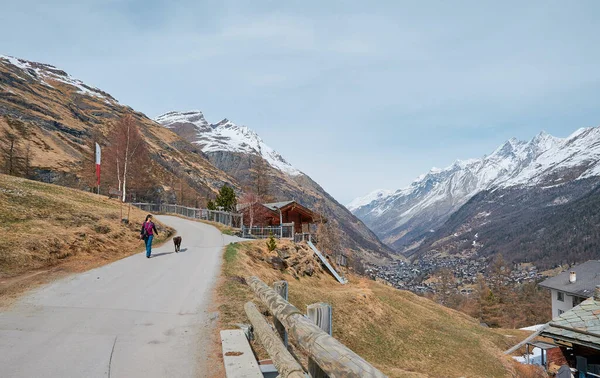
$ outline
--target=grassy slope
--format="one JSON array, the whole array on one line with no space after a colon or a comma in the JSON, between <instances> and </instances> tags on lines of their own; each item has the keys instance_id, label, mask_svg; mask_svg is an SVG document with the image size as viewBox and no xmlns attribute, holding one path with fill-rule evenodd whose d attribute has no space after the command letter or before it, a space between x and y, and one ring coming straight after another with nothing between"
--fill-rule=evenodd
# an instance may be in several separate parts
<instances>
[{"instance_id":1,"label":"grassy slope","mask_svg":"<svg viewBox=\"0 0 600 378\"><path fill-rule=\"evenodd\" d=\"M108 263L143 250L143 243L138 237L141 224L146 214L135 208L131 209L129 226L120 222L120 202L81 191L4 175L0 175L0 246L0 297L15 292L14 283L34 272L58 266L64 271L80 271ZM173 234L173 229L161 227L168 232L160 232L155 243L160 243ZM127 207L123 208L125 218Z\"/></svg>"},{"instance_id":2,"label":"grassy slope","mask_svg":"<svg viewBox=\"0 0 600 378\"><path fill-rule=\"evenodd\" d=\"M286 271L279 273L259 258L264 242L229 245L224 254L223 276L219 288L221 320L224 328L232 328L237 323L246 323L242 304L255 297L239 278L255 274L269 284L276 280L289 280L290 302L303 311L308 304L323 301L333 305L334 336L391 377L504 377L515 376L511 365L500 353L515 342L515 332L518 338L524 338L520 332L487 329L482 327L472 318L405 291L401 291L357 276L350 275L350 283L344 286L340 285L330 276L322 273L295 279ZM263 352L259 351L259 356L264 357ZM514 334L510 338L504 334Z\"/></svg>"}]
</instances>

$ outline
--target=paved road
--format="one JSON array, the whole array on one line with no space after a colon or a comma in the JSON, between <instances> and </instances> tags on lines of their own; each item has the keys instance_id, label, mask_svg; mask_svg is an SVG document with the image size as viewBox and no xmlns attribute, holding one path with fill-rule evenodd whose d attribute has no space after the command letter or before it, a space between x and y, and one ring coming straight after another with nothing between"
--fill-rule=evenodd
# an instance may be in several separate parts
<instances>
[{"instance_id":1,"label":"paved road","mask_svg":"<svg viewBox=\"0 0 600 378\"><path fill-rule=\"evenodd\" d=\"M160 221L176 229L183 238L182 251L176 255L171 242L153 250L153 258L148 259L141 253L100 268L66 278L32 292L6 312L0 313L0 377L128 377L202 377L208 342L202 333L203 327L210 322L211 315L208 311L211 290L220 267L222 246L232 240L211 226L174 217L160 216Z\"/></svg>"}]
</instances>

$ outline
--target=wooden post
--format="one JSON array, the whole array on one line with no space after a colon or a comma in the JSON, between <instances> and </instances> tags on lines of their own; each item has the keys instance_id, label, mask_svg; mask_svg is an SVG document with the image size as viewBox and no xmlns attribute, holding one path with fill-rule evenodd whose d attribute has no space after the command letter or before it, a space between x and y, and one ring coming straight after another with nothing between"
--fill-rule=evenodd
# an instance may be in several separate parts
<instances>
[{"instance_id":1,"label":"wooden post","mask_svg":"<svg viewBox=\"0 0 600 378\"><path fill-rule=\"evenodd\" d=\"M305 378L304 371L301 366L288 351L282 343L277 335L272 329L258 310L253 302L247 302L244 307L246 313L253 326L254 334L263 346L271 358L280 375L281 378Z\"/></svg>"},{"instance_id":2,"label":"wooden post","mask_svg":"<svg viewBox=\"0 0 600 378\"><path fill-rule=\"evenodd\" d=\"M246 282L260 300L266 305L269 310L284 326L290 335L296 342L319 366L331 378L382 378L386 376L358 355L334 338L323 331L295 307L285 300L276 292L255 276L246 278Z\"/></svg>"},{"instance_id":3,"label":"wooden post","mask_svg":"<svg viewBox=\"0 0 600 378\"><path fill-rule=\"evenodd\" d=\"M332 309L330 305L326 303L315 303L307 306L307 312L308 318L312 321L322 330L332 336ZM308 372L312 378L328 378L328 376L318 365L313 359L309 357L308 362Z\"/></svg>"},{"instance_id":4,"label":"wooden post","mask_svg":"<svg viewBox=\"0 0 600 378\"><path fill-rule=\"evenodd\" d=\"M285 280L283 281L277 281L273 283L273 288L284 300L288 301L288 284ZM288 347L288 337L287 332L285 328L281 322L275 318L274 321L275 328L280 336L283 343L286 348Z\"/></svg>"}]
</instances>

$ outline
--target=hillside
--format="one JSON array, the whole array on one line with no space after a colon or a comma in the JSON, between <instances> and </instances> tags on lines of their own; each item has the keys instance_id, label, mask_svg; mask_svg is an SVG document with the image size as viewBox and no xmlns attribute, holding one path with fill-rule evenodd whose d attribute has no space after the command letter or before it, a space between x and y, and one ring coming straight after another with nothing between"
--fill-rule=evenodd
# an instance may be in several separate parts
<instances>
[{"instance_id":1,"label":"hillside","mask_svg":"<svg viewBox=\"0 0 600 378\"><path fill-rule=\"evenodd\" d=\"M511 139L484 158L457 162L444 169L434 169L416 179L409 187L392 192L377 191L348 205L352 211L379 235L382 240L399 252L408 256L428 250L432 245L448 244L446 238L459 240L453 251L469 249L478 233L477 242L485 255L511 250L506 256L517 261L532 261L548 265L585 260L590 254L574 252L563 258L552 252L551 256L541 257L540 251L546 248L545 243L559 238L549 237L530 237L542 228L567 231L565 220L578 207L577 200L592 193L600 181L600 128L579 129L567 138L557 138L543 132L528 142ZM582 234L591 234L600 224L591 221L580 225ZM462 236L467 230L472 231L471 238ZM528 234L527 243L521 238ZM468 242L470 246L456 247Z\"/></svg>"},{"instance_id":2,"label":"hillside","mask_svg":"<svg viewBox=\"0 0 600 378\"><path fill-rule=\"evenodd\" d=\"M477 321L461 313L448 309L429 300L349 273L350 282L346 285L341 285L321 269L320 265L302 245L280 244L277 252L267 253L263 241L230 245L224 255L223 278L218 291L221 299L220 309L222 328L235 328L236 323L248 323L243 314L243 303L254 299L253 294L243 282L244 277L256 275L268 284L278 280L287 280L289 284L290 302L303 311L309 303L326 302L333 306L333 336L391 377L506 377L517 376L510 362L500 353L526 334L521 331L494 330L480 326ZM276 256L284 256L288 266L284 271L274 270L269 260ZM259 356L265 357L264 352L258 348Z\"/></svg>"},{"instance_id":3,"label":"hillside","mask_svg":"<svg viewBox=\"0 0 600 378\"><path fill-rule=\"evenodd\" d=\"M0 304L10 295L17 293L32 283L41 282L58 272L74 272L81 271L105 264L143 250L143 243L139 238L139 230L146 214L135 208L130 209L129 224L121 224L121 210L119 201L81 191L0 174L0 247ZM162 229L155 243L159 243L172 236L173 230L158 225ZM129 209L123 208L126 217Z\"/></svg>"},{"instance_id":4,"label":"hillside","mask_svg":"<svg viewBox=\"0 0 600 378\"><path fill-rule=\"evenodd\" d=\"M27 136L22 144L27 143L31 149L32 179L76 187L88 187L81 180L82 161L93 158L92 139L106 133L109 125L125 114L131 114L139 125L151 157L153 190L140 193L147 200L174 200L176 195L173 187L183 187L190 193L187 197L204 199L225 183L236 185L235 180L216 168L190 144L169 130L159 126L143 114L121 104L108 93L88 85L70 76L65 72L53 66L0 55L0 134L8 131L9 127L4 116L23 121L27 129ZM108 193L109 187L103 183L101 193Z\"/></svg>"},{"instance_id":5,"label":"hillside","mask_svg":"<svg viewBox=\"0 0 600 378\"><path fill-rule=\"evenodd\" d=\"M463 253L487 257L501 254L506 261L519 262L534 262L541 270L600 258L600 237L597 231L600 226L600 189L597 179L585 179L580 181L546 188L538 188L486 191L479 193L453 214L443 226L434 233L418 248L414 250L414 256L420 256L424 254L446 253L450 254Z\"/></svg>"},{"instance_id":6,"label":"hillside","mask_svg":"<svg viewBox=\"0 0 600 378\"><path fill-rule=\"evenodd\" d=\"M390 251L363 223L332 197L318 184L308 176L288 163L281 155L268 145L252 130L245 126L240 126L226 119L214 124L207 122L203 114L197 110L188 112L170 112L155 118L158 122L200 148L213 165L235 178L243 188L254 190L262 183L269 188L258 189L263 192L263 197L269 198L273 201L296 200L303 205L321 212L329 219L336 224L341 234L342 246L359 252L360 256L370 261L381 261Z\"/></svg>"},{"instance_id":7,"label":"hillside","mask_svg":"<svg viewBox=\"0 0 600 378\"><path fill-rule=\"evenodd\" d=\"M184 123L182 127L162 127L141 113L121 104L109 94L70 76L65 72L53 66L0 55L0 135L11 133L20 135L19 148L28 150L28 158L32 169L26 174L28 178L91 191L90 180L83 177L93 175L93 143L99 141L102 146L110 125L125 114L132 115L139 126L149 152L150 178L141 187L130 191L138 201L178 202L191 206L205 206L207 199L213 197L223 184L230 184L240 193L251 186L259 169L268 180L263 183L269 191L270 198L295 199L310 207L319 206L324 214L338 224L342 234L343 246L358 251L360 257L376 263L386 256L390 250L365 226L310 178L294 168L250 130L225 120L215 125L208 125L201 114L186 114L168 113L164 118L191 118L193 129ZM104 173L100 193L107 194L115 187ZM200 146L197 142L197 127L211 132ZM23 121L23 130L15 130L10 120Z\"/></svg>"}]
</instances>

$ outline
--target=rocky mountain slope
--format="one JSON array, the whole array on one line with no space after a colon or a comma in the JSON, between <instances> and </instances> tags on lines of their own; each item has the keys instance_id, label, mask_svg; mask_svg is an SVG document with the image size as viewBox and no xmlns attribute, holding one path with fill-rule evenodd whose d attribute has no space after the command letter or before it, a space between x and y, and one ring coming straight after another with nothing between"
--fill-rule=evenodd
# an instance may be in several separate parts
<instances>
[{"instance_id":1,"label":"rocky mountain slope","mask_svg":"<svg viewBox=\"0 0 600 378\"><path fill-rule=\"evenodd\" d=\"M347 206L383 239L382 240L399 252L409 255L417 251L422 252L449 235L462 234L458 230L475 229L475 224L487 226L498 234L509 218L512 226L519 224L523 233L528 233L533 229L517 221L533 218L535 214L545 214L551 207L553 214L572 211L578 200L593 194L600 176L600 128L583 128L566 138L557 138L543 132L527 142L510 139L488 156L482 158L456 162L446 169L434 169L418 178L408 187L391 193L379 191L362 199L357 199ZM505 249L502 241L495 239L478 243L488 246L487 253ZM512 212L513 218L507 217L508 209L519 210ZM472 245L475 240L471 238L468 242ZM480 239L486 233L477 235Z\"/></svg>"},{"instance_id":2,"label":"rocky mountain slope","mask_svg":"<svg viewBox=\"0 0 600 378\"><path fill-rule=\"evenodd\" d=\"M149 149L153 186L151 191L137 195L138 200L180 202L194 206L203 206L206 199L214 195L225 182L240 191L252 184L258 170L262 170L267 179L271 197L296 199L312 208L322 203L324 213L339 222L343 234L342 241L344 246L361 251L362 255L372 260L380 259L389 251L370 230L312 180L293 167L249 129L224 120L214 125L208 125L201 113L182 115L186 122L177 122L175 113L163 116L162 121L169 119L170 127L163 127L143 114L121 104L111 95L70 76L64 71L51 65L0 55L0 136L11 128L6 119L22 120L27 128L27 144L30 149L32 171L27 175L32 179L85 189L90 187L82 181L81 172L83 158L93 159L92 139L107 133L110 124L125 114L132 114L139 126ZM209 129L211 133L204 133L201 144L197 138L198 131ZM107 194L110 188L103 180L100 191ZM188 121L193 122L191 129Z\"/></svg>"},{"instance_id":3,"label":"rocky mountain slope","mask_svg":"<svg viewBox=\"0 0 600 378\"><path fill-rule=\"evenodd\" d=\"M172 186L174 182L178 188L184 187L199 197L204 198L217 190L225 181L235 186L235 180L214 167L205 157L197 153L198 149L172 132L158 125L143 114L121 104L109 94L72 77L54 66L0 55L0 134L9 128L4 116L22 120L27 125L32 155L33 179L70 186L80 186L79 173L83 156L93 156L90 146L92 135L105 133L109 124L125 114L132 114L140 127L150 151L153 177L157 185L151 199L173 200L175 195ZM102 186L100 191L108 193L109 188Z\"/></svg>"},{"instance_id":4,"label":"rocky mountain slope","mask_svg":"<svg viewBox=\"0 0 600 378\"><path fill-rule=\"evenodd\" d=\"M259 175L265 176L269 183L267 197L274 201L288 200L293 199L306 206L322 212L338 226L341 232L342 246L362 251L362 256L370 260L379 260L390 251L364 224L309 177L288 163L282 156L269 146L253 131L245 126L237 125L226 119L211 125L200 111L178 112L173 111L155 118L158 122L200 148L213 164L233 177L245 188L254 188Z\"/></svg>"}]
</instances>

